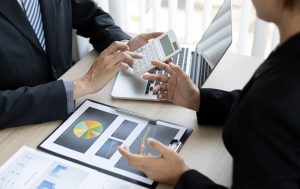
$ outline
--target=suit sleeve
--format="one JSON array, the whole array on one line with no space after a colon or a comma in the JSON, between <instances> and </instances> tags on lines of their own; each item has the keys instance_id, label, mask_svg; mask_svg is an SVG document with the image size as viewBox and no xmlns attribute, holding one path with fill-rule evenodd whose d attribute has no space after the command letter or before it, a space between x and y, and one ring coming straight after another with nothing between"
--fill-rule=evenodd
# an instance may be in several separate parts
<instances>
[{"instance_id":1,"label":"suit sleeve","mask_svg":"<svg viewBox=\"0 0 300 189\"><path fill-rule=\"evenodd\" d=\"M64 86L63 81L56 81L33 87L22 87L15 90L0 91L0 129L18 126L22 125L33 124L50 121L64 119L68 116L67 107L66 94Z\"/></svg>"},{"instance_id":2,"label":"suit sleeve","mask_svg":"<svg viewBox=\"0 0 300 189\"><path fill-rule=\"evenodd\" d=\"M239 97L241 92L240 90L236 90L231 92L224 91L216 89L200 89L200 105L199 112L197 112L198 123L202 125L217 125L224 124L234 103Z\"/></svg>"},{"instance_id":3,"label":"suit sleeve","mask_svg":"<svg viewBox=\"0 0 300 189\"><path fill-rule=\"evenodd\" d=\"M233 105L235 100L237 100L240 94L240 91L236 91L228 92L220 90L214 89L200 89L200 108L198 113L197 111L198 124L221 124L225 122L230 110ZM175 189L187 189L191 188L212 189L225 189L226 187L217 184L212 181L207 177L199 172L195 170L189 170L183 174L175 185Z\"/></svg>"},{"instance_id":4,"label":"suit sleeve","mask_svg":"<svg viewBox=\"0 0 300 189\"><path fill-rule=\"evenodd\" d=\"M112 42L130 39L130 37L117 26L110 15L97 6L95 2L91 0L72 0L72 10L73 24L73 28L76 29L78 34L84 37L90 37L90 42L94 47L94 48L100 52L110 45Z\"/></svg>"},{"instance_id":5,"label":"suit sleeve","mask_svg":"<svg viewBox=\"0 0 300 189\"><path fill-rule=\"evenodd\" d=\"M182 175L178 181L175 186L175 189L188 189L193 188L210 189L225 189L226 187L219 185L215 183L208 178L202 174L194 170L189 170Z\"/></svg>"}]
</instances>

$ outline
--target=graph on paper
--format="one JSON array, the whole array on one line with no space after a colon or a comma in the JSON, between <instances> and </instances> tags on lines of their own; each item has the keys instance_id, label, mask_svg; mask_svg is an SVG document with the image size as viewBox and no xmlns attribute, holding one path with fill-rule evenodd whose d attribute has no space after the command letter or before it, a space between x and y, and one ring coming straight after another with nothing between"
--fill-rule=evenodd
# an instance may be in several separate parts
<instances>
[{"instance_id":1,"label":"graph on paper","mask_svg":"<svg viewBox=\"0 0 300 189\"><path fill-rule=\"evenodd\" d=\"M159 153L150 148L147 144L147 139L149 138L153 138L158 140L162 142L163 144L168 145L174 138L177 134L179 130L175 128L167 127L156 124L150 122L147 125L135 140L130 146L130 150L134 153L139 153L139 152L141 145L145 145L145 154L150 154L155 156L160 154ZM145 175L141 172L129 166L127 162L128 161L123 158L122 158L116 163L115 167L140 175L144 176Z\"/></svg>"},{"instance_id":2,"label":"graph on paper","mask_svg":"<svg viewBox=\"0 0 300 189\"><path fill-rule=\"evenodd\" d=\"M146 128L146 132L145 130L143 137L141 139L141 145L142 145L146 146L146 142L148 138L155 138L156 134L157 127L156 126L154 127L149 126Z\"/></svg>"},{"instance_id":3,"label":"graph on paper","mask_svg":"<svg viewBox=\"0 0 300 189\"><path fill-rule=\"evenodd\" d=\"M50 166L37 180L35 183L30 189L63 189L70 188L75 189L82 185L88 177L89 173L83 171L76 168L65 165L58 162L53 162Z\"/></svg>"},{"instance_id":4,"label":"graph on paper","mask_svg":"<svg viewBox=\"0 0 300 189\"><path fill-rule=\"evenodd\" d=\"M125 141L123 140L126 140L128 137L136 127L138 124L138 123L127 120L124 120L122 123L113 134L112 137Z\"/></svg>"},{"instance_id":5,"label":"graph on paper","mask_svg":"<svg viewBox=\"0 0 300 189\"><path fill-rule=\"evenodd\" d=\"M0 173L0 189L22 188L24 188L40 174L43 170L43 166L47 165L49 162L48 160L41 157L37 155L29 153L30 152L23 152L23 153L19 155L17 159L10 163L10 165Z\"/></svg>"},{"instance_id":6,"label":"graph on paper","mask_svg":"<svg viewBox=\"0 0 300 189\"><path fill-rule=\"evenodd\" d=\"M108 139L99 150L96 154L96 155L106 159L110 159L116 151L118 146L119 146L123 143L122 142L112 139Z\"/></svg>"},{"instance_id":7,"label":"graph on paper","mask_svg":"<svg viewBox=\"0 0 300 189\"><path fill-rule=\"evenodd\" d=\"M13 188L21 178L20 178L22 174L21 174L27 166L28 164L29 166L30 162L34 158L30 156L25 154L25 155L20 157L15 163L10 166L8 170L0 175L0 189L4 189Z\"/></svg>"},{"instance_id":8,"label":"graph on paper","mask_svg":"<svg viewBox=\"0 0 300 189\"><path fill-rule=\"evenodd\" d=\"M73 124L58 137L54 142L56 144L68 149L70 149L78 152L85 153L94 143L105 131L112 123L118 116L114 114L100 110L92 108L88 108L81 116L76 119Z\"/></svg>"},{"instance_id":9,"label":"graph on paper","mask_svg":"<svg viewBox=\"0 0 300 189\"><path fill-rule=\"evenodd\" d=\"M81 122L80 122L74 127L73 131L75 136L76 136L82 139L89 140L93 138L98 137L103 131L102 123L98 122L100 121L90 120L86 120Z\"/></svg>"}]
</instances>

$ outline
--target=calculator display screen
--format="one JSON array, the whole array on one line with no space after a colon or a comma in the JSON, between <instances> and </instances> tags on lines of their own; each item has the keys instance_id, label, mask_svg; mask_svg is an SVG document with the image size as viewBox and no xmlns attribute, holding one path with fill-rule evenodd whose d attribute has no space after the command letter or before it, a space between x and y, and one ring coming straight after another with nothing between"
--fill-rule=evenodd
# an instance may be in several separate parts
<instances>
[{"instance_id":1,"label":"calculator display screen","mask_svg":"<svg viewBox=\"0 0 300 189\"><path fill-rule=\"evenodd\" d=\"M160 42L163 48L164 52L166 56L170 55L173 51L172 45L167 35L165 36L164 37L160 39Z\"/></svg>"}]
</instances>

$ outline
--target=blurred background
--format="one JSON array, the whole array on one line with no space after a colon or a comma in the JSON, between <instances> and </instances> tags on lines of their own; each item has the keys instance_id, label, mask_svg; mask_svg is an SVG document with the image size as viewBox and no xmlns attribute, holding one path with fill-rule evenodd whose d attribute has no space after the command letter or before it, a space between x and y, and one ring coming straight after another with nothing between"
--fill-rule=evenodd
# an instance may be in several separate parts
<instances>
[{"instance_id":1,"label":"blurred background","mask_svg":"<svg viewBox=\"0 0 300 189\"><path fill-rule=\"evenodd\" d=\"M173 29L182 44L196 44L222 4L225 0L95 0L100 7L111 14L117 24L122 27L124 31L133 34L138 34L143 32L162 31L166 31L171 28ZM277 46L279 37L278 32L274 25L257 19L254 7L251 0L231 0L232 6L233 32L233 42L229 50L231 52L250 56L265 57ZM74 40L77 47L73 50L77 58L81 58L93 48L88 44L88 40L80 37L75 37Z\"/></svg>"}]
</instances>

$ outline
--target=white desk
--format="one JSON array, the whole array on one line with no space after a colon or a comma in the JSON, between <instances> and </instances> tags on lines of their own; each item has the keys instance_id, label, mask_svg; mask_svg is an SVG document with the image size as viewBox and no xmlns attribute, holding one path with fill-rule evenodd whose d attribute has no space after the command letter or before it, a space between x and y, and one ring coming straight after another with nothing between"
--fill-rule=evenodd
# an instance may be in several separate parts
<instances>
[{"instance_id":1,"label":"white desk","mask_svg":"<svg viewBox=\"0 0 300 189\"><path fill-rule=\"evenodd\" d=\"M169 103L123 100L112 99L110 95L114 81L113 79L104 89L96 94L87 96L76 101L77 106L82 103L85 99L90 99L115 106L141 113L147 116L164 120L180 124L194 129L194 131L181 150L180 153L190 167L199 170L217 183L227 186L231 186L232 166L232 159L224 147L222 140L222 129L211 127L200 127L198 126L195 112L184 108L178 107ZM226 54L207 81L204 87L219 88L225 90L230 90L238 88L242 88L262 61L262 59L230 54ZM22 146L25 145L35 148L45 138L59 125L61 121L55 121L49 123L13 128L0 131L0 166ZM62 79L68 80L76 78L84 74L95 60L96 53L92 52L80 61L71 69L67 73L62 76ZM157 188L172 188L172 186L160 184Z\"/></svg>"}]
</instances>

